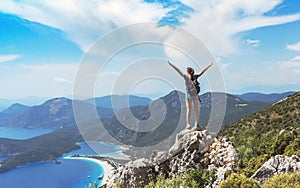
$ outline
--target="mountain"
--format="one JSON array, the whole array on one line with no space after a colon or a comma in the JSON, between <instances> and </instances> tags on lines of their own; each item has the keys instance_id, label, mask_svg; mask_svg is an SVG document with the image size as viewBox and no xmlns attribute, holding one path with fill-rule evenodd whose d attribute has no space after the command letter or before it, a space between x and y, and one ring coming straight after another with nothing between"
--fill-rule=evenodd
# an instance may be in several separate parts
<instances>
[{"instance_id":1,"label":"mountain","mask_svg":"<svg viewBox=\"0 0 300 188\"><path fill-rule=\"evenodd\" d=\"M226 126L220 133L218 137L214 134L207 131L198 131L182 130L185 126L185 110L184 93L173 91L167 95L157 100L152 101L148 106L136 106L129 109L135 118L134 123L127 126L122 124L121 120L128 120L128 108L118 110L116 116L112 116L101 119L104 126L100 128L96 121L89 117L79 126L70 126L62 127L54 132L34 138L23 140L0 139L0 155L10 155L1 165L0 171L5 171L34 161L54 161L64 153L76 149L76 142L85 140L86 136L90 137L89 141L111 141L105 139L109 135L121 143L130 144L137 148L129 147L128 152L135 152L133 157L141 156L145 157L150 151L150 159L137 159L119 168L111 179L111 184L118 182L125 185L144 185L160 179L159 173L163 173L167 179L169 174L178 174L180 179L176 179L176 182L190 182L190 180L204 181L210 184L216 185L232 171L244 174L249 177L267 161L270 157L283 154L287 156L300 155L300 92L292 95L281 101L271 105L261 110L258 109L259 104L268 105L267 103L253 102L247 102L234 96L222 93L207 93L201 96L201 113L203 117L209 110L214 102L218 103L222 97L226 97L226 112L225 117L230 116L237 117L236 113L247 113L254 109L258 111L235 121L231 126ZM51 113L65 114L61 110L69 107L70 100L65 98L59 98L48 101L42 105L46 110L39 106L40 112L49 114L49 107L52 103ZM142 121L152 121L151 116L155 117L152 122L161 124L147 131ZM79 105L88 107L92 105L85 102L77 101ZM167 144L159 145L166 139L171 139ZM159 123L156 117L163 116L163 121ZM184 170L191 170L192 174L184 174ZM217 173L217 179L208 173ZM175 132L175 137L166 137ZM20 114L24 113L33 108L29 108ZM158 143L157 148L151 146ZM82 108L84 114L87 108ZM193 179L181 180L188 177ZM166 183L174 180L169 179ZM230 138L229 142L226 137Z\"/></svg>"},{"instance_id":2,"label":"mountain","mask_svg":"<svg viewBox=\"0 0 300 188\"><path fill-rule=\"evenodd\" d=\"M274 103L279 101L285 98L290 95L294 94L295 92L290 91L292 92L279 93L265 94L261 93L257 93L253 92L247 93L240 95L234 95L237 97L242 99L246 101L257 101L270 103Z\"/></svg>"},{"instance_id":3,"label":"mountain","mask_svg":"<svg viewBox=\"0 0 300 188\"><path fill-rule=\"evenodd\" d=\"M219 115L220 114L211 114L211 110L213 100L216 100L213 102L218 103L222 103L221 99L224 98L226 99L226 109L224 119L222 126L229 125L238 120L246 116L264 108L270 105L270 103L262 102L256 102L258 101L251 102L243 100L233 95L229 94L215 92L211 93L210 92L204 94L200 96L201 103L200 104L200 124L205 125L207 125L209 120L215 122ZM210 117L212 115L211 119L209 119Z\"/></svg>"},{"instance_id":4,"label":"mountain","mask_svg":"<svg viewBox=\"0 0 300 188\"><path fill-rule=\"evenodd\" d=\"M166 149L173 145L176 134L186 127L186 121L185 94L179 91L172 91L167 95L151 102L148 106L133 106L135 107L121 109L113 116L102 121L103 126L99 126L98 120L92 120L78 125L80 129L84 130L84 137L90 140L104 140L110 143L117 144L121 143L133 146L133 149L128 151L130 155L137 158L149 156L154 149ZM200 123L205 128L208 122L218 129L223 126L228 125L246 116L270 105L269 103L257 102L248 102L231 95L223 93L207 93L201 95L200 112ZM219 103L223 98L227 104L226 108L223 112L225 117L223 122L217 121L220 116L218 110L211 112L211 108L212 104Z\"/></svg>"},{"instance_id":5,"label":"mountain","mask_svg":"<svg viewBox=\"0 0 300 188\"><path fill-rule=\"evenodd\" d=\"M11 117L9 119L5 120L0 123L1 126L13 127L32 128L56 128L67 125L74 125L75 122L73 117L72 110L72 102L70 99L62 98L57 98L48 101L41 105L31 107L21 113Z\"/></svg>"},{"instance_id":6,"label":"mountain","mask_svg":"<svg viewBox=\"0 0 300 188\"><path fill-rule=\"evenodd\" d=\"M179 128L170 126L176 124L185 127L185 97L183 93L178 91L173 91L167 95L151 102L147 106L142 106L143 102L151 100L150 99L137 97L130 97L140 106L133 106L129 108L123 108L119 109L115 112L110 108L97 107L97 111L101 118L105 119L104 124L109 133L116 136L120 140L125 141L130 143L143 141L145 143L159 142L161 139L165 139L168 135L172 134L175 129L179 130ZM80 109L80 114L88 124L98 127L98 117L94 117L89 113L91 108L95 107L91 104L83 101L71 100L67 98L56 98L47 101L40 105L30 107L15 105L4 112L14 112L16 113L8 118L0 120L0 126L30 128L58 128L62 126L74 125L76 124L73 112L73 104ZM200 112L200 123L205 127L209 121L213 123L219 118L219 114L211 114L212 99L217 103L224 97L227 103L226 106L225 117L222 126L230 124L246 116L269 105L268 103L258 102L248 102L240 99L232 95L221 93L206 93L201 95ZM153 129L157 126L159 126L158 132L141 131L137 132L126 129L118 119L125 119L129 125L130 129L149 130ZM120 96L116 98L121 102L117 106L122 107L125 102L120 100L126 96ZM104 97L105 101L113 97ZM96 135L97 130L91 135ZM127 119L133 114L133 118ZM165 115L164 118L160 116ZM156 136L151 135L156 134Z\"/></svg>"},{"instance_id":7,"label":"mountain","mask_svg":"<svg viewBox=\"0 0 300 188\"><path fill-rule=\"evenodd\" d=\"M108 183L106 187L116 187L116 181L119 186L142 187L148 185L148 187L172 187L176 185L184 187L218 187L218 183L221 187L240 187L240 185L247 187L260 187L269 178L279 173L298 172L294 184L285 182L286 186L291 187L297 187L299 180L299 174L300 166L299 162L300 148L300 91L277 103L245 117L229 126L225 127L217 138L214 134L204 131L198 131L184 130L176 136L175 144L167 150L153 151L150 159L141 158L131 161L124 165L119 166ZM227 97L227 105L232 106L232 104L244 104L239 102L245 102L229 95ZM246 178L244 175L251 176L256 180ZM228 177L229 181L219 183ZM243 174L233 174L229 176L233 172L238 172ZM211 176L209 172L213 173L218 176ZM185 171L191 171L186 174ZM195 168L199 170L191 170Z\"/></svg>"},{"instance_id":8,"label":"mountain","mask_svg":"<svg viewBox=\"0 0 300 188\"><path fill-rule=\"evenodd\" d=\"M19 103L16 103L12 105L8 108L2 111L2 113L13 115L18 114L28 109L29 107L30 106L23 105Z\"/></svg>"},{"instance_id":9,"label":"mountain","mask_svg":"<svg viewBox=\"0 0 300 188\"><path fill-rule=\"evenodd\" d=\"M37 105L44 103L46 100L47 102L47 98L43 97L31 96L27 96L29 97L18 99L17 101L20 103L25 104L30 106Z\"/></svg>"},{"instance_id":10,"label":"mountain","mask_svg":"<svg viewBox=\"0 0 300 188\"><path fill-rule=\"evenodd\" d=\"M20 103L27 106L31 106L41 104L46 101L46 99L41 97L35 97L31 96L33 97L28 97L20 99L13 100L11 99L0 99L0 111L7 109L7 108L16 103Z\"/></svg>"},{"instance_id":11,"label":"mountain","mask_svg":"<svg viewBox=\"0 0 300 188\"><path fill-rule=\"evenodd\" d=\"M176 91L172 91L167 95L159 99L153 101L147 106L135 106L131 108L129 114L127 109L123 109L119 110L117 114L108 120L104 125L109 134L119 141L128 145L132 145L138 147L147 145L151 145L155 143L159 143L163 139L169 136L174 132L177 127L178 122L180 122L182 104L181 101L183 97L183 93ZM131 112L134 117L135 118L131 118ZM125 120L125 122L122 122L119 120ZM126 122L127 126L123 126ZM151 108L152 114L150 111ZM179 124L182 125L182 122Z\"/></svg>"},{"instance_id":12,"label":"mountain","mask_svg":"<svg viewBox=\"0 0 300 188\"><path fill-rule=\"evenodd\" d=\"M94 104L98 107L109 108L113 108L113 107L117 109L126 108L136 106L144 106L148 105L151 101L151 99L146 97L142 97L131 95L110 95L112 96L107 96L95 98L91 98L84 101L93 104Z\"/></svg>"},{"instance_id":13,"label":"mountain","mask_svg":"<svg viewBox=\"0 0 300 188\"><path fill-rule=\"evenodd\" d=\"M73 111L73 104L75 103L80 108L83 115L88 119L92 119L97 117L90 117L92 116L87 109L89 109L92 105L88 103L80 101L73 101L69 99L65 98L55 98L50 100L49 100L42 104L37 106L29 107L26 109L23 108L23 112L13 115L6 119L0 122L0 126L12 127L31 128L58 128L62 126L67 126L76 125L74 116ZM112 115L113 113L111 109L107 109L99 107L97 111L100 117L104 118ZM18 111L14 107L7 110L8 111Z\"/></svg>"},{"instance_id":14,"label":"mountain","mask_svg":"<svg viewBox=\"0 0 300 188\"><path fill-rule=\"evenodd\" d=\"M0 99L0 111L1 111L5 109L10 106L10 105L14 103L12 100L6 99Z\"/></svg>"},{"instance_id":15,"label":"mountain","mask_svg":"<svg viewBox=\"0 0 300 188\"><path fill-rule=\"evenodd\" d=\"M94 106L89 103L81 101L75 101L65 98L57 98L46 101L44 104L31 107L1 123L3 125L14 127L18 127L39 128L44 127L61 128L54 132L31 139L20 141L21 140L0 139L0 154L12 155L5 162L7 169L13 168L15 164L21 165L29 162L38 161L53 160L54 156L58 156L65 151L73 148L74 138L78 138L76 141L80 140L79 136L78 128L84 140L93 141L103 141L119 145L123 143L134 146L127 151L132 157L148 156L156 149L166 149L171 147L174 143L176 134L185 128L185 97L183 93L178 91L172 91L167 95L151 102L148 106L136 106L129 108L120 109L115 113L110 109L98 107L97 111L100 116L103 126L99 126L99 119L89 114L89 109ZM222 93L207 93L201 96L200 111L200 117L207 119L202 121L208 121L211 111L212 100L218 103L219 99L225 97L227 103L226 107L225 122L237 121L240 117L258 110L269 104L257 102L246 102L234 96ZM77 123L78 127L69 125L75 125L75 121L73 113L73 105L79 107L80 113L85 119ZM66 150L59 149L59 152L55 149L57 144L67 145ZM26 150L31 151L36 154L34 158L30 157L30 152L22 152ZM53 148L49 151L47 143L53 145ZM129 120L130 116L131 112L134 118ZM121 120L130 124L126 125ZM147 148L139 146L149 146ZM217 116L214 113L212 117ZM58 142L63 141L63 144Z\"/></svg>"},{"instance_id":16,"label":"mountain","mask_svg":"<svg viewBox=\"0 0 300 188\"><path fill-rule=\"evenodd\" d=\"M288 156L295 155L300 156L300 92L299 92L289 96L285 99L257 112L250 115L234 123L230 126L225 127L223 131L218 134L230 137L229 138L234 144L241 158L238 165L239 171L250 177L258 168L272 156L284 154Z\"/></svg>"},{"instance_id":17,"label":"mountain","mask_svg":"<svg viewBox=\"0 0 300 188\"><path fill-rule=\"evenodd\" d=\"M1 112L0 113L0 121L2 121L16 115L21 113L28 109L29 107L30 106L26 106L18 103L16 103L10 106L10 107L6 109Z\"/></svg>"}]
</instances>

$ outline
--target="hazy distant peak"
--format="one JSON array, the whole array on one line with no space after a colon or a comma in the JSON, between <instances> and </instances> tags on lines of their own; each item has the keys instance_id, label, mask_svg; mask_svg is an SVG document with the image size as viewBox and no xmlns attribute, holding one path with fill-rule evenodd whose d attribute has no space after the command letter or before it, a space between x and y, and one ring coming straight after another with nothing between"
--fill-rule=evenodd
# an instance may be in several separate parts
<instances>
[{"instance_id":1,"label":"hazy distant peak","mask_svg":"<svg viewBox=\"0 0 300 188\"><path fill-rule=\"evenodd\" d=\"M13 114L20 113L29 108L30 107L19 103L16 103L12 105L8 108L2 111L2 113L9 114Z\"/></svg>"}]
</instances>

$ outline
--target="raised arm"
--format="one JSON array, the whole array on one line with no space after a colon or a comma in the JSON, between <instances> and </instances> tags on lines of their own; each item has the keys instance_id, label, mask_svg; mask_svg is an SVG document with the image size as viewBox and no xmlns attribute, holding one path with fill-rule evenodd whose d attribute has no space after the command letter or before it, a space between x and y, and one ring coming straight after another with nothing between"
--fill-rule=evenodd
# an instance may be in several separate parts
<instances>
[{"instance_id":1,"label":"raised arm","mask_svg":"<svg viewBox=\"0 0 300 188\"><path fill-rule=\"evenodd\" d=\"M176 66L171 63L169 62L171 61L168 61L169 65L173 68L183 77L184 75Z\"/></svg>"},{"instance_id":2,"label":"raised arm","mask_svg":"<svg viewBox=\"0 0 300 188\"><path fill-rule=\"evenodd\" d=\"M213 64L213 62L212 62L198 74L196 75L199 77L205 73Z\"/></svg>"}]
</instances>

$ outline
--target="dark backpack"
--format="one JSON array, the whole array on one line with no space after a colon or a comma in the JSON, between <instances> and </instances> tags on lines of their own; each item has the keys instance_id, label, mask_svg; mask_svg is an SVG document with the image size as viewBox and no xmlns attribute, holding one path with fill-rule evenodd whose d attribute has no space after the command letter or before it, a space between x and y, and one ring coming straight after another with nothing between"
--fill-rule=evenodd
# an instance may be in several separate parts
<instances>
[{"instance_id":1,"label":"dark backpack","mask_svg":"<svg viewBox=\"0 0 300 188\"><path fill-rule=\"evenodd\" d=\"M188 91L190 95L194 96L199 94L200 90L200 86L198 80L197 82L197 78L194 74L191 78L191 79L188 80L187 87L187 91Z\"/></svg>"}]
</instances>

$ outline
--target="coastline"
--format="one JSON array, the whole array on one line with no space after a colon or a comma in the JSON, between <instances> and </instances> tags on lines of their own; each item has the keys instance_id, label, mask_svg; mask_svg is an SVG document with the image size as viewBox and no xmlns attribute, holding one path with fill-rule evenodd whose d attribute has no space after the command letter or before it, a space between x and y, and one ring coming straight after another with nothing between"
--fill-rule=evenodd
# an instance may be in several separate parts
<instances>
[{"instance_id":1,"label":"coastline","mask_svg":"<svg viewBox=\"0 0 300 188\"><path fill-rule=\"evenodd\" d=\"M79 156L79 157L66 156L65 158L64 156L64 159L68 159L83 160L87 160L95 163L99 165L103 168L104 172L103 173L104 175L102 181L101 186L107 183L108 183L109 177L111 177L113 174L114 167L112 166L106 161L96 159L87 157L83 157Z\"/></svg>"},{"instance_id":2,"label":"coastline","mask_svg":"<svg viewBox=\"0 0 300 188\"><path fill-rule=\"evenodd\" d=\"M115 159L124 160L130 160L130 156L126 154L121 150L116 152L110 153L101 154L102 157L110 157Z\"/></svg>"},{"instance_id":3,"label":"coastline","mask_svg":"<svg viewBox=\"0 0 300 188\"><path fill-rule=\"evenodd\" d=\"M85 151L84 154L85 152L84 156L93 156L98 155L100 154L101 156L115 159L120 160L131 160L131 156L130 156L123 152L130 149L129 148L124 146L115 145L112 143L108 143L100 141L92 141L88 142L76 142L76 145L80 146L78 147L83 147L87 146L87 147L91 148L92 152L87 154ZM114 147L116 151L112 151L103 153L98 151L89 144L93 143L92 144L97 143L95 144L100 143L107 146L112 147ZM77 150L74 150L70 152L63 155L66 156L77 155L81 153L80 150L78 153Z\"/></svg>"}]
</instances>

